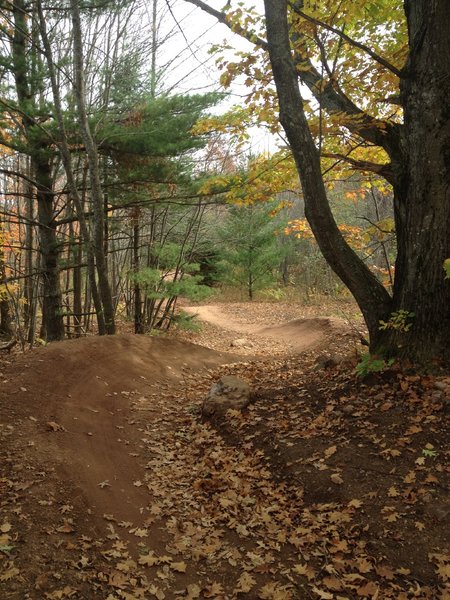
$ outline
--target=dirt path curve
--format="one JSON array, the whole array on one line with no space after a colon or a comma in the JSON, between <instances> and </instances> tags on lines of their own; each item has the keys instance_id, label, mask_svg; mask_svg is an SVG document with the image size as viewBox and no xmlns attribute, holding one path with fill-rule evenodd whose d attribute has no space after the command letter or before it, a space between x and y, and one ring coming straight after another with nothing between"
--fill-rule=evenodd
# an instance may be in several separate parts
<instances>
[{"instance_id":1,"label":"dirt path curve","mask_svg":"<svg viewBox=\"0 0 450 600\"><path fill-rule=\"evenodd\" d=\"M192 315L196 315L200 320L221 328L225 330L231 331L242 334L245 333L255 333L261 328L254 324L241 322L233 319L230 315L225 313L223 308L219 305L200 305L196 306L185 307L183 310Z\"/></svg>"},{"instance_id":2,"label":"dirt path curve","mask_svg":"<svg viewBox=\"0 0 450 600\"><path fill-rule=\"evenodd\" d=\"M277 340L285 343L287 348L295 352L300 352L311 349L324 342L327 336L335 331L341 333L346 329L345 323L340 319L329 317L299 318L282 323L261 327L261 324L245 320L234 314L233 304L223 305L204 305L185 307L184 310L191 315L195 315L202 321L229 332L234 332L242 336L251 336L252 340L267 339Z\"/></svg>"}]
</instances>

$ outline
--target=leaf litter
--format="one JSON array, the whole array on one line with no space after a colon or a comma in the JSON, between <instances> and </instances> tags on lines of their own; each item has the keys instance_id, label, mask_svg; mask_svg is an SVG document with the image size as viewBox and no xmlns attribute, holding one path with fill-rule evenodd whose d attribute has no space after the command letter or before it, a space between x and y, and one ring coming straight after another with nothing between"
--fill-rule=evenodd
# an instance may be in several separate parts
<instances>
[{"instance_id":1,"label":"leaf litter","mask_svg":"<svg viewBox=\"0 0 450 600\"><path fill-rule=\"evenodd\" d=\"M446 600L449 592L450 562L446 529L449 517L446 412L448 408L449 378L421 376L396 368L364 382L358 381L346 366L317 370L317 351L294 357L251 359L199 373L187 368L177 382L151 386L147 371L129 384L109 385L131 408L113 425L122 427L120 449L137 462L138 477L130 477L126 493L136 503L138 517L127 519L105 510L97 516L75 481L58 479L58 460L44 441L47 422L61 423L53 418L30 420L29 413L1 405L6 426L1 428L3 458L0 539L0 595L13 599L99 598L110 600L198 598L232 599L249 598L284 600L303 598L344 599ZM225 373L246 378L253 385L252 404L245 412L232 411L212 422L202 420L199 409L210 385ZM110 478L96 481L100 494L124 485ZM349 339L338 339L339 350L350 348ZM69 432L56 441L63 448Z\"/></svg>"}]
</instances>

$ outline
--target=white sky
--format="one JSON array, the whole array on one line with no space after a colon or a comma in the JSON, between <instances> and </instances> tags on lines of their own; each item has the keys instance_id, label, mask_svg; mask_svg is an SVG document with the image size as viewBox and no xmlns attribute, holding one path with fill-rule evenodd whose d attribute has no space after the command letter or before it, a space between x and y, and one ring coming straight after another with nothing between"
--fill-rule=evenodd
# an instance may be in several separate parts
<instances>
[{"instance_id":1,"label":"white sky","mask_svg":"<svg viewBox=\"0 0 450 600\"><path fill-rule=\"evenodd\" d=\"M161 54L159 61L160 65L173 56L179 57L174 63L167 80L172 85L176 85L176 91L182 93L211 91L220 89L219 80L220 72L216 66L214 57L208 54L210 47L224 41L237 50L250 50L253 46L241 37L233 33L224 25L200 9L184 0L157 0L166 13L163 27L168 29L176 27L176 34ZM275 147L274 138L262 128L251 128L251 150L254 152L273 151ZM232 105L241 104L246 91L245 85L235 82L228 91L230 95L229 100L222 104L218 112L222 112ZM208 4L219 11L225 4L225 0L208 0ZM256 7L258 11L263 12L263 0L254 0L248 3L249 8ZM230 60L233 56L233 52L229 52ZM170 4L172 15L167 8Z\"/></svg>"}]
</instances>

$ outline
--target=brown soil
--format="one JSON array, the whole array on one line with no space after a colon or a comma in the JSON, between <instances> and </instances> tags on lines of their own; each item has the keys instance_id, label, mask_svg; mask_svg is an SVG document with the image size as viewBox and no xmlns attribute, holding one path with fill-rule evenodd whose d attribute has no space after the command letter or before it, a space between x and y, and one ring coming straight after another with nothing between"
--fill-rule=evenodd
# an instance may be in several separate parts
<instances>
[{"instance_id":1,"label":"brown soil","mask_svg":"<svg viewBox=\"0 0 450 600\"><path fill-rule=\"evenodd\" d=\"M223 599L345 599L352 598L445 600L449 570L445 535L449 513L444 411L448 408L448 379L423 377L396 370L364 384L355 380L348 367L356 345L355 336L333 318L301 319L297 310L292 321L263 328L260 314L277 310L273 306L196 307L211 323L199 334L188 335L219 350L226 350L237 334L249 337L254 347L227 353L176 339L123 336L84 339L53 344L24 355L6 356L0 364L0 406L2 450L0 541L0 597L10 600L71 598L91 600L204 598ZM212 382L225 373L241 376L251 382L253 403L245 413L232 412L214 423L202 422L198 409ZM324 370L315 364L318 351L345 357L345 362Z\"/></svg>"}]
</instances>

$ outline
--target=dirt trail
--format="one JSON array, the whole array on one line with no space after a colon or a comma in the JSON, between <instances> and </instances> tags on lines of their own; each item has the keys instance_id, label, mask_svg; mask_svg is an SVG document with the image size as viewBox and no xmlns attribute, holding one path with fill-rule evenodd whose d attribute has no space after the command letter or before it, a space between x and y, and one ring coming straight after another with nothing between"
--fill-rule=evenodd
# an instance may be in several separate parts
<instances>
[{"instance_id":1,"label":"dirt trail","mask_svg":"<svg viewBox=\"0 0 450 600\"><path fill-rule=\"evenodd\" d=\"M329 317L320 317L295 319L284 323L261 327L261 325L241 319L233 314L233 305L203 305L183 308L191 315L195 315L202 321L211 324L226 331L231 331L241 335L250 335L252 339L271 339L283 342L294 352L300 352L314 348L325 341L327 336L334 332L342 334L346 329L345 323L340 319Z\"/></svg>"},{"instance_id":2,"label":"dirt trail","mask_svg":"<svg viewBox=\"0 0 450 600\"><path fill-rule=\"evenodd\" d=\"M10 379L4 381L0 393L0 415L5 422L14 423L8 433L17 431L16 445L7 456L12 468L40 473L40 477L32 481L33 496L22 498L30 521L49 522L46 531L54 537L56 549L30 524L30 534L24 538L24 550L18 561L23 572L31 564L29 577L39 583L28 582L29 589L36 588L35 598L41 598L51 584L41 582L41 568L35 564L34 554L43 546L47 549L44 555L51 556L52 570L60 559L67 561L60 549L65 534L76 535L80 545L87 535L104 541L103 551L117 552L107 548L108 539L117 540L124 560L136 561L144 549L160 554L167 553L168 541L167 525L163 526L164 498L171 498L170 514L177 514L186 503L191 503L191 491L185 499L185 491L192 485L190 468L197 463L189 444L181 455L173 453L185 436L191 435L192 420L186 412L188 389L195 390L199 380L203 395L211 384L206 369L238 361L239 356L172 339L124 335L111 337L95 337L52 344L15 361ZM264 328L257 324L235 320L218 307L204 306L191 309L209 323L235 333L292 341L301 333L303 347L314 345L329 328L329 321L318 319ZM185 576L182 569L174 575L180 587L191 585L197 576ZM9 598L23 598L23 588L17 583L17 596L13 585L8 587ZM122 571L116 568L108 577L120 579ZM96 598L90 590L84 598Z\"/></svg>"},{"instance_id":3,"label":"dirt trail","mask_svg":"<svg viewBox=\"0 0 450 600\"><path fill-rule=\"evenodd\" d=\"M38 419L42 428L47 423L53 423L65 430L47 433L46 438L53 446L53 451L60 459L58 470L62 479L71 479L96 519L107 513L113 513L118 520L130 521L136 524L143 521L144 508L148 502L148 490L133 484L140 479L142 467L129 449L136 440L135 414L132 410L132 401L149 402L155 396L178 386L186 369L194 371L236 360L236 355L221 354L199 346L173 340L133 336L118 336L110 338L91 338L55 344L36 352L27 362L28 366L23 383L27 389L45 397L45 405L39 409L40 417L45 415L45 423ZM309 319L263 328L257 325L235 321L218 306L200 306L188 310L198 313L201 319L227 330L288 341L297 349L311 347L321 340L330 327L329 319ZM155 410L147 406L146 416L152 418ZM27 399L32 400L28 390Z\"/></svg>"},{"instance_id":4,"label":"dirt trail","mask_svg":"<svg viewBox=\"0 0 450 600\"><path fill-rule=\"evenodd\" d=\"M327 561L333 556L338 542L345 551L350 566L363 559L364 572L374 549L360 557L366 542L355 534L354 514L364 493L369 509L374 487L399 485L394 479L387 480L380 457L373 472L364 471L374 452L372 440L356 469L365 475L353 490L354 470L344 473L345 465L365 449L357 434L358 449L347 445L352 436L342 428L362 425L339 409L346 400L335 384L324 408L323 374L313 369L316 352L331 341L340 349L346 338L338 335L342 325L326 318L293 319L263 328L267 315L240 313L237 306L191 308L214 326L229 345L226 333L251 335L253 340L269 340L266 359L255 360L244 353L229 354L175 339L128 335L96 337L57 343L0 364L0 598L15 600L174 600L258 598L289 600L312 596L309 589L323 572L322 549L330 545ZM250 381L256 401L245 414L230 415L230 423L212 425L199 419L199 407L212 383L225 373L240 376ZM291 350L315 350L289 358L274 358L269 351L275 339L287 342ZM442 528L433 515L427 522L431 537L425 553L441 548L434 541ZM354 415L368 418L366 391L352 399ZM354 590L354 579L349 579L352 596L366 597L364 590L373 583L362 576ZM433 571L419 569L427 560L417 554L417 566L400 562L432 581ZM394 423L392 445L407 414L400 405L399 424ZM400 480L410 477L411 466L405 463ZM432 589L422 600L441 599ZM398 542L393 530L393 553L398 555ZM426 431L418 449L423 448L431 433ZM409 561L411 546L405 547L403 561ZM346 588L338 581L331 583L346 595ZM398 598L397 589L382 598ZM377 424L364 421L370 433ZM369 526L379 521L379 509ZM375 471L381 476L372 486ZM335 462L325 466L323 457ZM379 550L388 554L389 544ZM314 379L307 385L307 372Z\"/></svg>"}]
</instances>

